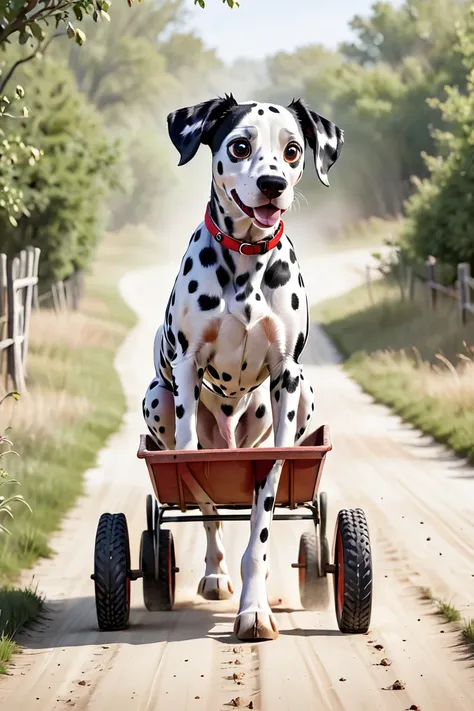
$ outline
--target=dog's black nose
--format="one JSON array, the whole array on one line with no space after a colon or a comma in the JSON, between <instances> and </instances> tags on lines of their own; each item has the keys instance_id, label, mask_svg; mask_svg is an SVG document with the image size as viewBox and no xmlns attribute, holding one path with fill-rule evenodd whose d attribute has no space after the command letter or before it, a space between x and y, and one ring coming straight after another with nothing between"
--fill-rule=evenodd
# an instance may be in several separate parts
<instances>
[{"instance_id":1,"label":"dog's black nose","mask_svg":"<svg viewBox=\"0 0 474 711\"><path fill-rule=\"evenodd\" d=\"M280 196L286 188L288 184L285 178L276 176L260 176L257 180L257 186L264 195L270 200L274 199Z\"/></svg>"}]
</instances>

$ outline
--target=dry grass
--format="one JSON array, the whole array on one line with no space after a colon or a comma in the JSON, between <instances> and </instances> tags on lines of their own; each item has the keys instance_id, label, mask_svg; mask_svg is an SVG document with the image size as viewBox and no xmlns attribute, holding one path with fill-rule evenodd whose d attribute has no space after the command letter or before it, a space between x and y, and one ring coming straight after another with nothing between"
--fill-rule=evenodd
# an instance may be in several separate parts
<instances>
[{"instance_id":1,"label":"dry grass","mask_svg":"<svg viewBox=\"0 0 474 711\"><path fill-rule=\"evenodd\" d=\"M57 314L53 311L44 310L33 314L30 332L30 341L34 343L37 350L41 350L44 355L54 352L59 346L69 349L81 349L85 343L89 346L108 347L113 343L114 337L121 328L115 323L106 323L102 320L89 316L82 312L77 312L62 314ZM101 301L102 310L106 312L106 307Z\"/></svg>"},{"instance_id":2,"label":"dry grass","mask_svg":"<svg viewBox=\"0 0 474 711\"><path fill-rule=\"evenodd\" d=\"M464 328L460 325L457 304L454 300L440 298L436 312L429 311L426 289L419 284L414 301L401 301L396 284L386 278L373 284L372 302L365 286L357 288L347 295L329 301L315 308L312 315L322 323L341 351L348 357L346 367L361 386L378 401L390 406L400 415L474 463L474 349L470 344L474 343L474 318Z\"/></svg>"},{"instance_id":3,"label":"dry grass","mask_svg":"<svg viewBox=\"0 0 474 711\"><path fill-rule=\"evenodd\" d=\"M31 507L32 514L24 506L15 510L15 519L8 523L12 536L0 536L0 586L13 583L21 569L32 565L38 558L50 556L49 536L59 525L64 514L73 505L82 488L83 473L95 464L97 452L102 448L108 436L117 429L123 415L125 400L114 364L116 350L129 328L135 321L135 315L122 301L117 289L118 279L128 270L146 264L149 251L136 242L136 234L124 233L116 240L114 235L108 235L101 247L91 275L86 279L86 296L79 312L60 315L44 310L33 316L29 344L27 392L17 401L6 401L0 409L0 431L11 426L9 437L20 457L9 457L5 463L9 471L21 484L20 491Z\"/></svg>"},{"instance_id":4,"label":"dry grass","mask_svg":"<svg viewBox=\"0 0 474 711\"><path fill-rule=\"evenodd\" d=\"M29 392L24 394L21 399L21 407L17 406L16 402L5 402L0 410L0 431L4 431L10 427L12 431L11 436L15 437L15 432L28 435L31 441L39 440L44 441L57 441L58 433L62 428L71 426L88 415L93 407L85 396L69 394L66 390L58 391L39 388L32 388Z\"/></svg>"}]
</instances>

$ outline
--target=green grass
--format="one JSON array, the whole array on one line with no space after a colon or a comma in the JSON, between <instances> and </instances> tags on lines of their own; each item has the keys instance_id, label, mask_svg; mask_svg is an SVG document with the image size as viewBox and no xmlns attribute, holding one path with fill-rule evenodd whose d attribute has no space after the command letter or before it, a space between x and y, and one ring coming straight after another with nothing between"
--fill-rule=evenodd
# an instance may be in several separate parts
<instances>
[{"instance_id":1,"label":"green grass","mask_svg":"<svg viewBox=\"0 0 474 711\"><path fill-rule=\"evenodd\" d=\"M14 636L21 627L27 626L39 616L43 608L43 599L38 595L36 591L30 588L20 589L10 589L0 589L0 674L7 674L7 669L6 665L11 658L14 652L18 650L18 646L14 640Z\"/></svg>"},{"instance_id":2,"label":"green grass","mask_svg":"<svg viewBox=\"0 0 474 711\"><path fill-rule=\"evenodd\" d=\"M474 619L472 619L465 622L462 631L463 637L471 642L474 642Z\"/></svg>"},{"instance_id":3,"label":"green grass","mask_svg":"<svg viewBox=\"0 0 474 711\"><path fill-rule=\"evenodd\" d=\"M429 311L425 288L419 283L414 301L401 301L398 286L388 279L373 283L373 303L370 299L366 286L359 287L348 294L328 301L313 308L312 317L323 324L326 331L347 358L345 367L358 383L377 401L388 405L403 418L474 462L474 373L473 350L468 344L474 344L474 319L464 328L460 325L456 301L440 297L436 312Z\"/></svg>"},{"instance_id":4,"label":"green grass","mask_svg":"<svg viewBox=\"0 0 474 711\"><path fill-rule=\"evenodd\" d=\"M446 621L451 623L461 631L462 637L470 643L474 643L474 619L463 620L462 615L460 610L450 603L440 598L435 597L430 588L422 588L420 590L420 597L422 600L431 601L436 605L438 614L442 616Z\"/></svg>"},{"instance_id":5,"label":"green grass","mask_svg":"<svg viewBox=\"0 0 474 711\"><path fill-rule=\"evenodd\" d=\"M0 636L0 669L15 649L12 632L38 614L40 600L35 593L11 589L23 569L31 567L39 557L50 557L49 537L59 526L64 515L74 504L83 487L83 473L95 465L97 454L120 424L125 410L125 398L114 365L115 352L135 320L135 315L121 299L117 287L120 277L128 270L146 265L157 248L149 234L134 232L108 235L99 249L94 268L87 278L84 301L79 312L59 316L47 310L34 314L30 336L28 368L28 392L17 401L6 401L0 409L0 432L11 425L9 436L19 457L3 457L2 465L22 486L9 486L9 493L21 493L32 508L13 503L14 520L4 521L12 535L0 534Z\"/></svg>"},{"instance_id":6,"label":"green grass","mask_svg":"<svg viewBox=\"0 0 474 711\"><path fill-rule=\"evenodd\" d=\"M455 623L459 622L461 619L461 612L455 607L452 604L442 600L437 601L439 614L443 616L448 622Z\"/></svg>"}]
</instances>

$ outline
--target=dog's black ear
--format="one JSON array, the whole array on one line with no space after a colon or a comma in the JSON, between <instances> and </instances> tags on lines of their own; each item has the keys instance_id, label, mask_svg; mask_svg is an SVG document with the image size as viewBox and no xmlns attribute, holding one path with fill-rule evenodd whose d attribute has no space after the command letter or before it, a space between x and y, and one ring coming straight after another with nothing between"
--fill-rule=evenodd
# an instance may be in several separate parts
<instances>
[{"instance_id":1,"label":"dog's black ear","mask_svg":"<svg viewBox=\"0 0 474 711\"><path fill-rule=\"evenodd\" d=\"M237 102L231 94L223 98L219 97L193 106L180 109L169 114L167 118L170 138L180 154L179 166L186 164L194 157L201 143L209 145L219 124L233 106L237 106Z\"/></svg>"},{"instance_id":2,"label":"dog's black ear","mask_svg":"<svg viewBox=\"0 0 474 711\"><path fill-rule=\"evenodd\" d=\"M316 171L321 182L327 187L329 187L329 183L327 175L329 170L339 156L344 142L344 135L343 131L329 120L310 110L301 99L291 101L293 102L287 108L295 114L300 125L305 139L313 152Z\"/></svg>"}]
</instances>

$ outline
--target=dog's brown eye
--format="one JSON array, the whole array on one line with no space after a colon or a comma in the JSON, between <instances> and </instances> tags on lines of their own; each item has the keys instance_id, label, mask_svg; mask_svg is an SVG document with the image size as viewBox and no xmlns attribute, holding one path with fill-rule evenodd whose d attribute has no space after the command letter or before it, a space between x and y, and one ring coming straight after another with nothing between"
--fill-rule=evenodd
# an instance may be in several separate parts
<instances>
[{"instance_id":1,"label":"dog's brown eye","mask_svg":"<svg viewBox=\"0 0 474 711\"><path fill-rule=\"evenodd\" d=\"M284 154L285 161L289 163L294 163L300 158L301 154L301 149L299 145L295 143L289 143L285 149Z\"/></svg>"},{"instance_id":2,"label":"dog's brown eye","mask_svg":"<svg viewBox=\"0 0 474 711\"><path fill-rule=\"evenodd\" d=\"M228 146L229 155L233 158L239 159L239 160L248 158L251 153L251 147L248 141L243 139L239 139Z\"/></svg>"}]
</instances>

